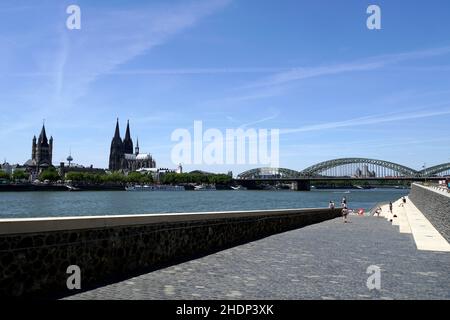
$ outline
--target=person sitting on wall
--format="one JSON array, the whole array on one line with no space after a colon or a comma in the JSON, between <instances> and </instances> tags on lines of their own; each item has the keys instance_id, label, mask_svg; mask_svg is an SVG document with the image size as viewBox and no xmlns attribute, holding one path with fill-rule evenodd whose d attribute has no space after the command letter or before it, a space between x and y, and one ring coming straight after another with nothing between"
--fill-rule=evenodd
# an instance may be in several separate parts
<instances>
[{"instance_id":1,"label":"person sitting on wall","mask_svg":"<svg viewBox=\"0 0 450 320\"><path fill-rule=\"evenodd\" d=\"M329 208L333 210L335 209L335 203L332 201L330 201L329 204Z\"/></svg>"},{"instance_id":2,"label":"person sitting on wall","mask_svg":"<svg viewBox=\"0 0 450 320\"><path fill-rule=\"evenodd\" d=\"M375 212L376 215L377 213L377 217L379 217L382 211L381 207L378 207Z\"/></svg>"},{"instance_id":3,"label":"person sitting on wall","mask_svg":"<svg viewBox=\"0 0 450 320\"><path fill-rule=\"evenodd\" d=\"M406 198L404 197L402 197L402 201L399 206L400 207L404 207L406 203Z\"/></svg>"}]
</instances>

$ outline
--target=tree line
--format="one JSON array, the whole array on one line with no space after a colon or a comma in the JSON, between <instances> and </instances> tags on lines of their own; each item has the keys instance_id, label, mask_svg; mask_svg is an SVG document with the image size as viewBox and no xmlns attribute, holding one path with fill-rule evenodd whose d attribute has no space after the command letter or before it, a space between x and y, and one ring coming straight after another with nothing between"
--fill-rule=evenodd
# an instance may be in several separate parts
<instances>
[{"instance_id":1,"label":"tree line","mask_svg":"<svg viewBox=\"0 0 450 320\"><path fill-rule=\"evenodd\" d=\"M227 185L231 183L232 177L228 175L224 174L211 174L189 173L167 173L161 178L161 183L166 184L185 184L190 183L201 184L205 183L212 184L216 184Z\"/></svg>"},{"instance_id":2,"label":"tree line","mask_svg":"<svg viewBox=\"0 0 450 320\"><path fill-rule=\"evenodd\" d=\"M110 174L106 174L79 172L68 172L66 175L65 180L70 180L74 182L85 183L93 183L97 184L106 183L130 183L149 184L154 182L153 177L149 174L143 174L136 172L132 172L127 175L119 172L114 172Z\"/></svg>"},{"instance_id":3,"label":"tree line","mask_svg":"<svg viewBox=\"0 0 450 320\"><path fill-rule=\"evenodd\" d=\"M154 180L151 174L143 174L136 172L132 172L127 175L120 172L114 172L109 174L105 173L76 172L72 171L66 173L65 177L61 177L55 168L49 168L42 171L38 178L41 181L47 181L54 182L62 180L75 182L76 183L90 183L94 184L113 183L125 183L148 184L154 183ZM168 184L172 185L177 184L187 184L191 183L196 184L210 184L229 185L232 181L232 177L225 174L212 174L190 173L166 173L160 179L161 184ZM10 181L25 180L29 179L29 173L22 170L15 170L12 175L5 173L7 172L0 171L0 179Z\"/></svg>"},{"instance_id":4,"label":"tree line","mask_svg":"<svg viewBox=\"0 0 450 320\"><path fill-rule=\"evenodd\" d=\"M26 172L22 170L15 170L13 174L8 174L7 172L1 171L0 172L0 179L2 180L13 181L22 180L26 180L29 178L29 174Z\"/></svg>"}]
</instances>

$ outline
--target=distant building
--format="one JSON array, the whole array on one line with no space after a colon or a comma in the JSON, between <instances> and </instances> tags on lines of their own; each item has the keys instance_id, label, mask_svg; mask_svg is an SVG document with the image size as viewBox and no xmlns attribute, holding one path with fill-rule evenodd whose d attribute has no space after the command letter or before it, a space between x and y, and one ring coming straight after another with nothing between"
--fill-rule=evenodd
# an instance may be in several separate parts
<instances>
[{"instance_id":1,"label":"distant building","mask_svg":"<svg viewBox=\"0 0 450 320\"><path fill-rule=\"evenodd\" d=\"M150 154L140 152L138 140L133 153L133 142L131 138L129 123L128 121L124 140L122 140L120 136L119 123L117 119L115 133L111 143L109 163L109 171L136 171L143 168L156 168L156 163Z\"/></svg>"},{"instance_id":2,"label":"distant building","mask_svg":"<svg viewBox=\"0 0 450 320\"><path fill-rule=\"evenodd\" d=\"M362 170L359 168L358 167L354 174L354 177L359 178L372 178L376 177L376 172L374 171L370 171L368 166L366 165L364 165Z\"/></svg>"},{"instance_id":3,"label":"distant building","mask_svg":"<svg viewBox=\"0 0 450 320\"><path fill-rule=\"evenodd\" d=\"M12 174L12 169L10 164L5 161L4 163L0 165L0 167L1 171L2 171L8 174Z\"/></svg>"},{"instance_id":4,"label":"distant building","mask_svg":"<svg viewBox=\"0 0 450 320\"><path fill-rule=\"evenodd\" d=\"M19 166L17 165L12 165L5 161L4 163L0 165L0 170L10 175L14 173L14 170Z\"/></svg>"},{"instance_id":5,"label":"distant building","mask_svg":"<svg viewBox=\"0 0 450 320\"><path fill-rule=\"evenodd\" d=\"M73 159L73 158L70 154L67 158L68 163L60 162L60 164L58 168L58 172L61 177L65 177L65 175L69 172L80 172L84 173L101 174L105 174L105 169L98 168L94 168L92 164L88 167L83 166L78 164L72 163Z\"/></svg>"},{"instance_id":6,"label":"distant building","mask_svg":"<svg viewBox=\"0 0 450 320\"><path fill-rule=\"evenodd\" d=\"M52 167L53 145L53 137L47 138L45 127L43 124L38 140L35 135L32 140L32 144L31 159L26 162L23 166L31 172L37 173L49 167Z\"/></svg>"}]
</instances>

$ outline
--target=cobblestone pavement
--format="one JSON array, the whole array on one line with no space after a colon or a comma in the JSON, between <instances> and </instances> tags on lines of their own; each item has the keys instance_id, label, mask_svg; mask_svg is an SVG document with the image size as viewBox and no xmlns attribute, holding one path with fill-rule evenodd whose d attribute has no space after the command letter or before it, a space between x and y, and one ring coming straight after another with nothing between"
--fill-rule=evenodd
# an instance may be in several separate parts
<instances>
[{"instance_id":1,"label":"cobblestone pavement","mask_svg":"<svg viewBox=\"0 0 450 320\"><path fill-rule=\"evenodd\" d=\"M351 217L351 223L344 224L340 218L288 232L236 247L201 258L146 274L124 281L68 297L67 299L323 299L450 299L450 254L433 252L418 251L411 234L400 234L397 227L393 226L383 218L367 217ZM381 267L381 290L369 290L365 284L369 276L366 271L371 264Z\"/></svg>"}]
</instances>

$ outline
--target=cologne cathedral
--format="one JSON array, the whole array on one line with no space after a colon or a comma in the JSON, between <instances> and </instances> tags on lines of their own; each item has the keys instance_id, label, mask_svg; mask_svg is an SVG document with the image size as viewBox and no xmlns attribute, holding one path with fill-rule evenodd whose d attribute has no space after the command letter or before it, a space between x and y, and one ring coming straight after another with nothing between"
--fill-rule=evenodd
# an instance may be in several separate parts
<instances>
[{"instance_id":1,"label":"cologne cathedral","mask_svg":"<svg viewBox=\"0 0 450 320\"><path fill-rule=\"evenodd\" d=\"M129 123L128 121L124 139L122 140L120 136L119 121L117 120L115 132L111 145L109 163L109 171L135 171L142 168L155 168L156 164L151 155L144 153L140 153L139 148L139 142L137 141L133 153L133 142L131 138Z\"/></svg>"}]
</instances>

